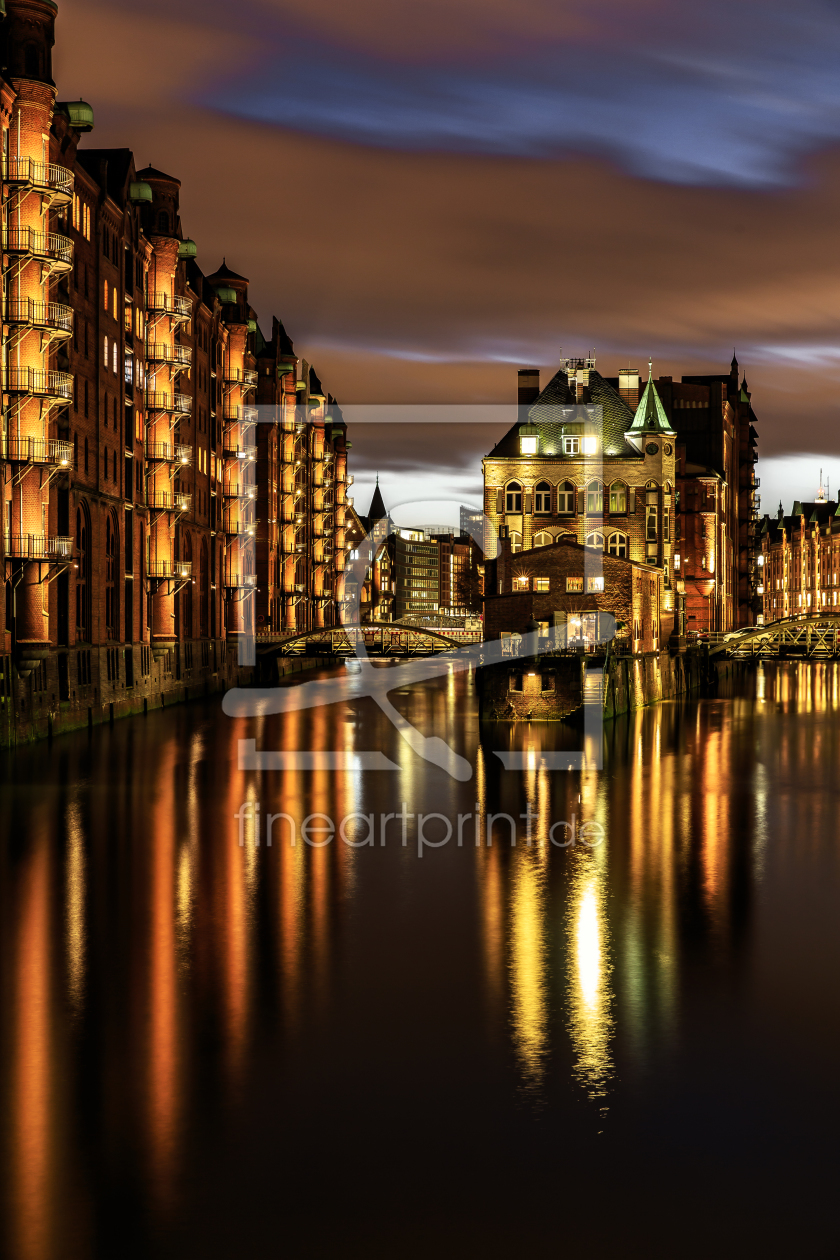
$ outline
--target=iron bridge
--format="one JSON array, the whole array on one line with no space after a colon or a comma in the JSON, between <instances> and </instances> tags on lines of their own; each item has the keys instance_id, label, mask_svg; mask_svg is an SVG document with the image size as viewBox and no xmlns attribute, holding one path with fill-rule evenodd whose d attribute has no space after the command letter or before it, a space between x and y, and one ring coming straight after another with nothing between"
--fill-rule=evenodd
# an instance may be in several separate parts
<instances>
[{"instance_id":1,"label":"iron bridge","mask_svg":"<svg viewBox=\"0 0 840 1260\"><path fill-rule=\"evenodd\" d=\"M813 659L827 659L840 657L840 613L824 612L782 619L763 625L711 636L710 655L725 654L731 658L742 659L793 657Z\"/></svg>"},{"instance_id":2,"label":"iron bridge","mask_svg":"<svg viewBox=\"0 0 840 1260\"><path fill-rule=\"evenodd\" d=\"M482 642L482 631L453 629L446 632L398 623L369 623L359 627L341 626L275 633L256 633L256 649L258 655L278 655L291 656L308 654L329 655L344 657L357 655L357 645L361 645L367 655L372 657L427 656L449 651L455 648Z\"/></svg>"}]
</instances>

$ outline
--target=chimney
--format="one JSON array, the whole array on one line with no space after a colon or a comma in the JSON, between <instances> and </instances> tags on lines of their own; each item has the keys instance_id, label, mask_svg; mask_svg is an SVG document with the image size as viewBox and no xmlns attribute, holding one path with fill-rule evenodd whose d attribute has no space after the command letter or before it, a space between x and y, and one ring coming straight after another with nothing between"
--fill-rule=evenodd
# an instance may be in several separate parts
<instances>
[{"instance_id":1,"label":"chimney","mask_svg":"<svg viewBox=\"0 0 840 1260\"><path fill-rule=\"evenodd\" d=\"M540 373L538 368L527 368L518 370L518 403L522 406L529 406L538 398L540 391Z\"/></svg>"},{"instance_id":2,"label":"chimney","mask_svg":"<svg viewBox=\"0 0 840 1260\"><path fill-rule=\"evenodd\" d=\"M634 409L638 406L640 391L640 381L638 369L628 368L619 370L619 395L626 404Z\"/></svg>"}]
</instances>

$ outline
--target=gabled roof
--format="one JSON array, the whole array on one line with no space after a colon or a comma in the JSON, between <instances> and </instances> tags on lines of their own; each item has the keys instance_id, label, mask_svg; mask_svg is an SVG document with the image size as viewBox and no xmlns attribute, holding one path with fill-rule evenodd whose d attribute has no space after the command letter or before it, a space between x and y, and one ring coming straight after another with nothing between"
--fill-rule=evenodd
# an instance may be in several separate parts
<instances>
[{"instance_id":1,"label":"gabled roof","mask_svg":"<svg viewBox=\"0 0 840 1260\"><path fill-rule=\"evenodd\" d=\"M528 410L527 417L521 412L518 420L490 452L490 457L519 457L519 433L526 423L536 428L540 438L540 453L546 455L560 455L562 451L562 439L565 423L579 422L576 397L569 386L566 373L561 369L554 375ZM626 441L625 433L630 430L634 417L632 411L612 385L593 368L589 373L589 402L585 405L592 408L591 420L597 426L599 412L593 409L600 407L602 448L605 455L640 459L639 451Z\"/></svg>"},{"instance_id":2,"label":"gabled roof","mask_svg":"<svg viewBox=\"0 0 840 1260\"><path fill-rule=\"evenodd\" d=\"M675 431L670 424L652 378L652 366L649 370L649 378L637 408L630 430L636 433L659 433L675 436Z\"/></svg>"}]
</instances>

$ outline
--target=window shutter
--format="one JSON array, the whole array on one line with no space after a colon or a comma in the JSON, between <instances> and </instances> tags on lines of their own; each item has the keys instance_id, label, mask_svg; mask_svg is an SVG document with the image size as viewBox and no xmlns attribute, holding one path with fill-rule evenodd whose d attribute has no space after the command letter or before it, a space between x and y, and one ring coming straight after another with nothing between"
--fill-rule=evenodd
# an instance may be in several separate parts
<instances>
[{"instance_id":1,"label":"window shutter","mask_svg":"<svg viewBox=\"0 0 840 1260\"><path fill-rule=\"evenodd\" d=\"M524 509L526 514L531 514L532 510L532 494L529 492L524 495Z\"/></svg>"},{"instance_id":2,"label":"window shutter","mask_svg":"<svg viewBox=\"0 0 840 1260\"><path fill-rule=\"evenodd\" d=\"M499 489L497 493L496 512L501 515L504 511L504 489Z\"/></svg>"}]
</instances>

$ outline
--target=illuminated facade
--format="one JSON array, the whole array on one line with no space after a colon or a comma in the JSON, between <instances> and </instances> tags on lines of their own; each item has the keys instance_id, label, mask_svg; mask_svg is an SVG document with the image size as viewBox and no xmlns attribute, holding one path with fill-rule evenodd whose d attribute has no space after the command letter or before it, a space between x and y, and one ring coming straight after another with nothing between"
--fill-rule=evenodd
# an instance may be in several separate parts
<instances>
[{"instance_id":1,"label":"illuminated facade","mask_svg":"<svg viewBox=\"0 0 840 1260\"><path fill-rule=\"evenodd\" d=\"M342 592L346 463L345 424L309 367L276 339L266 343L248 299L248 280L223 264L208 276L197 266L197 246L181 228L179 179L151 167L137 171L130 150L78 147L94 118L87 103L57 103L50 62L56 6L49 0L10 0L0 24L6 79L0 81L0 119L3 131L3 412L0 457L4 598L0 645L0 745L88 724L232 685L248 674L255 631L333 624ZM259 370L268 371L261 386L268 423L258 426L257 391Z\"/></svg>"},{"instance_id":2,"label":"illuminated facade","mask_svg":"<svg viewBox=\"0 0 840 1260\"><path fill-rule=\"evenodd\" d=\"M823 609L837 612L840 601L840 523L837 502L822 498L810 503L795 502L791 515L784 515L781 504L777 518L765 517L762 525L759 588L765 624L792 616L815 613Z\"/></svg>"},{"instance_id":3,"label":"illuminated facade","mask_svg":"<svg viewBox=\"0 0 840 1260\"><path fill-rule=\"evenodd\" d=\"M737 360L726 377L683 377L679 384L666 376L642 382L636 369L626 369L613 379L596 372L594 357L565 360L542 391L536 368L519 371L518 421L484 460L486 547L491 555L496 534L509 537L512 553L552 545L565 536L612 556L654 566L662 572L661 642L666 646L670 635L751 623L761 608L757 600L757 435L746 382L739 386Z\"/></svg>"}]
</instances>

